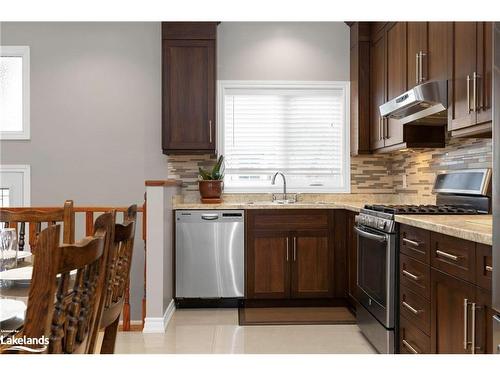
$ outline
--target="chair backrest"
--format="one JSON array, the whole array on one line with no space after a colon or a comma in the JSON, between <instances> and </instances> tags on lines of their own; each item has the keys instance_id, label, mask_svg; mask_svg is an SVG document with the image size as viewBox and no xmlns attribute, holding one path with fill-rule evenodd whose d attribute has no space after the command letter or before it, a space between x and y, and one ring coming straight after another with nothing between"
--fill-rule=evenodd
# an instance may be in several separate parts
<instances>
[{"instance_id":1,"label":"chair backrest","mask_svg":"<svg viewBox=\"0 0 500 375\"><path fill-rule=\"evenodd\" d=\"M137 213L137 205L131 205L124 214L123 223L119 224L115 224L114 237L114 244L111 250L108 258L107 275L106 279L107 285L104 309L101 321L100 327L105 328L116 322L119 318L123 308L126 295L126 290L128 286L134 245L135 232ZM114 351L114 341L117 336L113 336L112 342L107 341L104 350L100 353L106 353Z\"/></svg>"},{"instance_id":2,"label":"chair backrest","mask_svg":"<svg viewBox=\"0 0 500 375\"><path fill-rule=\"evenodd\" d=\"M93 236L87 237L75 244L59 244L60 225L50 226L40 233L33 268L33 272L23 333L26 337L37 338L45 337L49 340L47 353L93 353L94 348L90 346L99 331L99 321L104 304L104 294L106 265L114 234L114 212L103 214L96 219ZM76 275L69 275L72 270L76 270Z\"/></svg>"},{"instance_id":3,"label":"chair backrest","mask_svg":"<svg viewBox=\"0 0 500 375\"><path fill-rule=\"evenodd\" d=\"M73 209L73 201L67 200L62 208L45 208L27 207L5 208L0 208L0 223L3 223L5 227L16 228L18 239L18 248L20 252L26 250L26 234L29 233L29 243L31 251L35 253L39 234L45 226L51 226L59 223L63 223L63 243L72 244L75 242L75 213Z\"/></svg>"}]
</instances>

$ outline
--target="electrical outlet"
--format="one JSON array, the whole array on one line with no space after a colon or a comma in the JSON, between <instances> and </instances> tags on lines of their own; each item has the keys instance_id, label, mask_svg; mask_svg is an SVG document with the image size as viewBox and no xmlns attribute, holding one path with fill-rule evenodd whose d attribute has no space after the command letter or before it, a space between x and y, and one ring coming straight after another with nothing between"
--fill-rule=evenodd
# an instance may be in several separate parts
<instances>
[{"instance_id":1,"label":"electrical outlet","mask_svg":"<svg viewBox=\"0 0 500 375\"><path fill-rule=\"evenodd\" d=\"M403 189L407 189L408 188L407 181L407 176L405 173L403 176L402 185Z\"/></svg>"}]
</instances>

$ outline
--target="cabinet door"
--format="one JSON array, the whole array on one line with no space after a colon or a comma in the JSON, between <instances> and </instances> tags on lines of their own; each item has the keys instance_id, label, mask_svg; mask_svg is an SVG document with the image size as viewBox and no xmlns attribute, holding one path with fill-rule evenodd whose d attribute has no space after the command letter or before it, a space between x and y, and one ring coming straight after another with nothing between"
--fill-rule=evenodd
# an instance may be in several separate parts
<instances>
[{"instance_id":1,"label":"cabinet door","mask_svg":"<svg viewBox=\"0 0 500 375\"><path fill-rule=\"evenodd\" d=\"M450 51L449 35L451 31L452 25L450 22L428 22L427 24L428 44L427 55L424 56L422 61L424 81L431 81L448 80L448 62Z\"/></svg>"},{"instance_id":2,"label":"cabinet door","mask_svg":"<svg viewBox=\"0 0 500 375\"><path fill-rule=\"evenodd\" d=\"M476 118L477 124L492 121L492 48L492 22L478 22L477 25L478 40L477 57L477 69L479 76L477 84L477 99L477 120Z\"/></svg>"},{"instance_id":3,"label":"cabinet door","mask_svg":"<svg viewBox=\"0 0 500 375\"><path fill-rule=\"evenodd\" d=\"M215 40L163 40L163 148L165 153L180 151L214 151L215 147Z\"/></svg>"},{"instance_id":4,"label":"cabinet door","mask_svg":"<svg viewBox=\"0 0 500 375\"><path fill-rule=\"evenodd\" d=\"M383 128L383 120L380 114L379 106L386 102L385 67L385 52L386 48L385 44L386 40L384 33L380 33L381 37L373 42L371 50L371 81L370 126L370 144L372 150L378 149L384 147Z\"/></svg>"},{"instance_id":5,"label":"cabinet door","mask_svg":"<svg viewBox=\"0 0 500 375\"><path fill-rule=\"evenodd\" d=\"M491 354L493 351L493 334L492 321L494 314L492 307L492 297L491 292L480 288L476 288L476 296L475 303L476 301L475 322L475 353L480 354Z\"/></svg>"},{"instance_id":6,"label":"cabinet door","mask_svg":"<svg viewBox=\"0 0 500 375\"><path fill-rule=\"evenodd\" d=\"M406 60L406 22L398 22L388 27L386 36L387 40L387 100L390 100L404 93L407 87ZM403 142L403 126L398 119L387 119L385 135L385 147Z\"/></svg>"},{"instance_id":7,"label":"cabinet door","mask_svg":"<svg viewBox=\"0 0 500 375\"><path fill-rule=\"evenodd\" d=\"M288 298L290 295L290 264L291 258L288 233L286 232L260 231L249 231L247 234L247 262L246 266L247 278L246 296L248 299L257 298Z\"/></svg>"},{"instance_id":8,"label":"cabinet door","mask_svg":"<svg viewBox=\"0 0 500 375\"><path fill-rule=\"evenodd\" d=\"M432 352L438 354L442 353L451 354L467 354L471 353L471 349L470 344L463 344L471 341L471 308L470 303L474 302L475 296L475 287L471 284L440 272L433 269L431 272L431 282L432 286L431 299L431 336ZM466 301L470 304L465 305Z\"/></svg>"},{"instance_id":9,"label":"cabinet door","mask_svg":"<svg viewBox=\"0 0 500 375\"><path fill-rule=\"evenodd\" d=\"M454 52L453 63L452 104L451 123L451 130L455 130L467 127L475 124L476 117L472 109L472 84L473 74L476 70L476 22L454 22L453 39Z\"/></svg>"},{"instance_id":10,"label":"cabinet door","mask_svg":"<svg viewBox=\"0 0 500 375\"><path fill-rule=\"evenodd\" d=\"M428 60L424 57L420 63L420 53L425 53L426 55L428 50L427 43L427 22L408 22L407 25L407 87L410 89L419 84L422 77L420 73L419 65L422 64L424 78L427 70L425 64Z\"/></svg>"},{"instance_id":11,"label":"cabinet door","mask_svg":"<svg viewBox=\"0 0 500 375\"><path fill-rule=\"evenodd\" d=\"M356 214L352 212L347 212L347 239L348 273L348 296L352 303L357 302L357 236L354 230L355 218L354 220Z\"/></svg>"},{"instance_id":12,"label":"cabinet door","mask_svg":"<svg viewBox=\"0 0 500 375\"><path fill-rule=\"evenodd\" d=\"M292 237L292 271L291 294L293 298L313 298L332 297L334 288L333 273L333 255L332 244L329 240L328 231L309 231L305 232L297 232Z\"/></svg>"}]
</instances>

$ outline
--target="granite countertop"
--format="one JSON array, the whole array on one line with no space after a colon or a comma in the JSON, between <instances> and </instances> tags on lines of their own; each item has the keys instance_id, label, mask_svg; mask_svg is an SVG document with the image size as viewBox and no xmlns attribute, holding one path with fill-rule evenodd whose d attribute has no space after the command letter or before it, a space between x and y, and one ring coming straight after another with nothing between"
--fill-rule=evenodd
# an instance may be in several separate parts
<instances>
[{"instance_id":1,"label":"granite countertop","mask_svg":"<svg viewBox=\"0 0 500 375\"><path fill-rule=\"evenodd\" d=\"M174 199L173 206L174 210L193 210L252 209L343 209L358 212L364 207L365 203L377 200L376 204L392 204L400 202L389 201L387 196L374 197L359 195L355 197L347 195L332 197L317 195L304 200L289 204L282 204L274 203L269 199L257 196L247 196L229 199L219 204L204 204L198 201L185 201L181 199ZM459 238L489 245L492 245L492 215L395 215L396 222Z\"/></svg>"},{"instance_id":2,"label":"granite countertop","mask_svg":"<svg viewBox=\"0 0 500 375\"><path fill-rule=\"evenodd\" d=\"M492 215L395 215L396 222L428 230L463 239L488 245L492 245Z\"/></svg>"}]
</instances>

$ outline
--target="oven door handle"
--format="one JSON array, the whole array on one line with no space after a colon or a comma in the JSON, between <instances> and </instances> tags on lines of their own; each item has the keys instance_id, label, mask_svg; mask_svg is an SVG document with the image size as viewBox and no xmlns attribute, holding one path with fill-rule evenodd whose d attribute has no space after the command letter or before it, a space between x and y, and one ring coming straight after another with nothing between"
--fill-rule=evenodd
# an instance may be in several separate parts
<instances>
[{"instance_id":1,"label":"oven door handle","mask_svg":"<svg viewBox=\"0 0 500 375\"><path fill-rule=\"evenodd\" d=\"M354 229L357 233L359 235L363 237L377 241L382 243L387 242L387 240L386 236L378 235L363 231L356 226L355 225Z\"/></svg>"}]
</instances>

